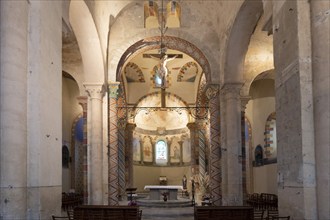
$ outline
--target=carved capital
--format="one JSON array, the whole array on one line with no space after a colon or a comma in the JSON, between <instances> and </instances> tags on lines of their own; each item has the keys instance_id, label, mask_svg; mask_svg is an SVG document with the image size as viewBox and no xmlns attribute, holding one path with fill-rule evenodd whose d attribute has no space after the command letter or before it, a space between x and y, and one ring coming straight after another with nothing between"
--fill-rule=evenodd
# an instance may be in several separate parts
<instances>
[{"instance_id":1,"label":"carved capital","mask_svg":"<svg viewBox=\"0 0 330 220\"><path fill-rule=\"evenodd\" d=\"M210 100L216 98L219 94L219 84L208 84L206 90L206 97Z\"/></svg>"},{"instance_id":2,"label":"carved capital","mask_svg":"<svg viewBox=\"0 0 330 220\"><path fill-rule=\"evenodd\" d=\"M241 99L241 109L244 113L245 112L246 106L251 99L251 96L242 96Z\"/></svg>"},{"instance_id":3,"label":"carved capital","mask_svg":"<svg viewBox=\"0 0 330 220\"><path fill-rule=\"evenodd\" d=\"M196 123L194 122L189 123L187 125L188 129L192 132L195 132L196 128Z\"/></svg>"},{"instance_id":4,"label":"carved capital","mask_svg":"<svg viewBox=\"0 0 330 220\"><path fill-rule=\"evenodd\" d=\"M91 99L97 99L102 100L102 98L104 94L104 88L103 84L95 83L87 83L83 84L85 88L87 93Z\"/></svg>"},{"instance_id":5,"label":"carved capital","mask_svg":"<svg viewBox=\"0 0 330 220\"><path fill-rule=\"evenodd\" d=\"M132 123L127 123L126 126L127 130L131 132L134 132L132 131L136 128L136 124Z\"/></svg>"},{"instance_id":6,"label":"carved capital","mask_svg":"<svg viewBox=\"0 0 330 220\"><path fill-rule=\"evenodd\" d=\"M244 84L239 82L237 83L228 83L224 84L221 90L221 94L227 99L235 99L239 100L240 98L240 92L243 85Z\"/></svg>"},{"instance_id":7,"label":"carved capital","mask_svg":"<svg viewBox=\"0 0 330 220\"><path fill-rule=\"evenodd\" d=\"M87 110L87 107L88 97L86 96L78 96L77 99L79 104L82 106L84 112L85 111Z\"/></svg>"},{"instance_id":8,"label":"carved capital","mask_svg":"<svg viewBox=\"0 0 330 220\"><path fill-rule=\"evenodd\" d=\"M118 82L110 82L108 85L108 90L110 99L111 98L117 98L118 96L118 92L120 83Z\"/></svg>"}]
</instances>

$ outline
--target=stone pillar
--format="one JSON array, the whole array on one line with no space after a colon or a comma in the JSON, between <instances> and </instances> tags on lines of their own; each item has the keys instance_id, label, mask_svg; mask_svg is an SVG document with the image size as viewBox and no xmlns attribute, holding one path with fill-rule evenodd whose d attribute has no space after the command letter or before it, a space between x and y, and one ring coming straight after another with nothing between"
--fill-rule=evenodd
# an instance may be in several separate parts
<instances>
[{"instance_id":1,"label":"stone pillar","mask_svg":"<svg viewBox=\"0 0 330 220\"><path fill-rule=\"evenodd\" d=\"M118 196L119 198L119 188L118 165L118 128L117 105L117 99L118 93L119 83L109 83L108 93L109 99L108 103L109 121L109 141L108 139L109 147L109 171L108 169L109 175L109 192L108 205L118 205L119 203Z\"/></svg>"},{"instance_id":2,"label":"stone pillar","mask_svg":"<svg viewBox=\"0 0 330 220\"><path fill-rule=\"evenodd\" d=\"M79 159L78 164L83 166L78 168L79 172L82 172L82 180L83 190L82 188L84 200L84 204L88 204L88 162L87 145L88 141L87 137L87 109L88 97L86 96L81 96L77 98L79 103L82 107L83 113L83 144L82 148L80 152L82 155L79 154ZM77 184L77 179L76 181L76 186ZM82 159L82 161L79 160ZM80 173L79 176L81 175Z\"/></svg>"},{"instance_id":3,"label":"stone pillar","mask_svg":"<svg viewBox=\"0 0 330 220\"><path fill-rule=\"evenodd\" d=\"M26 167L27 163L27 90L28 54L28 21L29 5L27 1L0 1L0 31L1 35L0 42L0 66L1 70L0 74L0 127L1 131L0 148L1 157L0 162L0 218L7 219L26 219L27 203L27 171Z\"/></svg>"},{"instance_id":4,"label":"stone pillar","mask_svg":"<svg viewBox=\"0 0 330 220\"><path fill-rule=\"evenodd\" d=\"M190 132L190 136L191 152L191 164L192 176L198 173L197 160L198 162L198 144L196 136L196 123L188 123L187 126Z\"/></svg>"},{"instance_id":5,"label":"stone pillar","mask_svg":"<svg viewBox=\"0 0 330 220\"><path fill-rule=\"evenodd\" d=\"M277 139L278 185L279 207L280 215L289 215L294 219L317 219L317 208L315 176L315 158L313 104L313 100L311 50L311 38L310 5L309 1L291 0L281 2L273 1L274 49L274 59L276 74L275 82L276 92L276 111Z\"/></svg>"},{"instance_id":6,"label":"stone pillar","mask_svg":"<svg viewBox=\"0 0 330 220\"><path fill-rule=\"evenodd\" d=\"M215 205L222 205L222 192L221 185L222 187L221 166L221 156L220 133L220 108L219 89L219 85L215 84L211 84L213 85L208 85L206 92L207 97L209 100L210 122L210 162L210 188L213 201Z\"/></svg>"},{"instance_id":7,"label":"stone pillar","mask_svg":"<svg viewBox=\"0 0 330 220\"><path fill-rule=\"evenodd\" d=\"M316 162L317 191L318 219L325 219L330 218L330 178L329 174L330 164L330 108L330 64L329 66L330 56L329 52L330 50L330 1L325 1L311 0L311 14L312 24L311 28L312 38L312 46L313 54L312 55L313 77L314 119Z\"/></svg>"},{"instance_id":8,"label":"stone pillar","mask_svg":"<svg viewBox=\"0 0 330 220\"><path fill-rule=\"evenodd\" d=\"M246 135L248 135L245 131L245 112L246 106L251 97L244 96L246 97L241 97L241 126L242 150L241 148L242 155L242 161L241 159L242 165L242 173L243 201L246 199L247 195L247 185L248 179L250 182L249 173L249 157L248 155L249 149L246 149L246 144L245 139L246 141Z\"/></svg>"},{"instance_id":9,"label":"stone pillar","mask_svg":"<svg viewBox=\"0 0 330 220\"><path fill-rule=\"evenodd\" d=\"M27 172L27 215L24 219L47 219L53 214L59 214L61 210L62 176L62 87L62 2L58 1L29 1L29 28L24 30L29 34L28 43L28 48L29 52L28 57L29 62L26 74L28 79L28 90L27 113L28 117L27 126L27 140L28 152L26 164L22 163ZM8 11L16 16L21 16L12 11ZM16 24L11 23L11 28L16 28ZM13 1L23 5L23 1ZM17 97L23 95L15 92ZM24 108L23 102L19 108ZM21 138L16 135L13 139ZM21 35L16 33L15 36ZM19 62L18 58L14 58Z\"/></svg>"},{"instance_id":10,"label":"stone pillar","mask_svg":"<svg viewBox=\"0 0 330 220\"><path fill-rule=\"evenodd\" d=\"M205 131L206 133L206 126L205 121L198 121L200 122L196 122L197 128L197 136L198 140L197 141L198 145L199 159L199 174L201 178L204 178L206 173L208 170L208 168L206 166L206 152L207 148L206 137Z\"/></svg>"},{"instance_id":11,"label":"stone pillar","mask_svg":"<svg viewBox=\"0 0 330 220\"><path fill-rule=\"evenodd\" d=\"M127 160L126 161L126 180L128 187L133 187L133 133L136 126L136 124L128 123L127 122L126 129L127 135L126 150L125 152Z\"/></svg>"},{"instance_id":12,"label":"stone pillar","mask_svg":"<svg viewBox=\"0 0 330 220\"><path fill-rule=\"evenodd\" d=\"M103 204L103 188L102 184L103 178L103 149L102 114L102 100L104 92L103 89L103 84L84 84L86 90L89 96L88 102L90 113L89 124L90 126L88 130L90 137L89 143L90 145L88 150L89 152L89 166L90 170L89 175L89 183L90 187L89 198L89 204L95 205L99 205Z\"/></svg>"},{"instance_id":13,"label":"stone pillar","mask_svg":"<svg viewBox=\"0 0 330 220\"><path fill-rule=\"evenodd\" d=\"M242 184L242 155L241 151L242 147L241 138L241 111L240 90L243 84L239 83L232 83L230 84L226 84L223 86L226 112L225 118L223 123L226 123L226 145L227 167L227 201L226 201L228 205L243 205Z\"/></svg>"},{"instance_id":14,"label":"stone pillar","mask_svg":"<svg viewBox=\"0 0 330 220\"><path fill-rule=\"evenodd\" d=\"M126 158L125 149L126 142L125 139L125 134L126 122L125 122L122 120L118 120L118 145L118 174L119 194L119 198L120 200L125 193L126 182L125 177L125 156Z\"/></svg>"}]
</instances>

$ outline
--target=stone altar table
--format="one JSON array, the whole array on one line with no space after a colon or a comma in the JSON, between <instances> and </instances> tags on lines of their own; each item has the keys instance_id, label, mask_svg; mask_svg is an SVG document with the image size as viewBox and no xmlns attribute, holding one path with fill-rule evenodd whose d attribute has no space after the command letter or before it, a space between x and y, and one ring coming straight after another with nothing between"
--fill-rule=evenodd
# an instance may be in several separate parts
<instances>
[{"instance_id":1,"label":"stone altar table","mask_svg":"<svg viewBox=\"0 0 330 220\"><path fill-rule=\"evenodd\" d=\"M145 190L148 189L150 190L149 195L149 199L152 200L160 200L161 198L162 193L168 193L168 200L177 200L177 195L178 189L183 189L183 187L178 185L168 185L170 186L162 185L146 185L144 188Z\"/></svg>"}]
</instances>

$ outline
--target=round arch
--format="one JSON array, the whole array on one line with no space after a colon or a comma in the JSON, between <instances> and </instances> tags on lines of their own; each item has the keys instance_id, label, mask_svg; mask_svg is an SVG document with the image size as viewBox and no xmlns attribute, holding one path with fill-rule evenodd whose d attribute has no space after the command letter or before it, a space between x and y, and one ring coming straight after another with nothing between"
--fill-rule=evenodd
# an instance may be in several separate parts
<instances>
[{"instance_id":1,"label":"round arch","mask_svg":"<svg viewBox=\"0 0 330 220\"><path fill-rule=\"evenodd\" d=\"M228 41L226 50L226 54L224 70L225 73L222 80L224 83L229 82L243 82L243 69L245 58L250 40L259 19L262 14L263 9L263 5L261 0L257 0L253 1L249 0L245 0L239 10L232 27Z\"/></svg>"},{"instance_id":2,"label":"round arch","mask_svg":"<svg viewBox=\"0 0 330 220\"><path fill-rule=\"evenodd\" d=\"M104 62L100 41L94 21L88 7L84 1L71 1L69 11L69 20L77 40L82 58L83 62L84 74L84 81L90 83L97 83L104 82Z\"/></svg>"},{"instance_id":3,"label":"round arch","mask_svg":"<svg viewBox=\"0 0 330 220\"><path fill-rule=\"evenodd\" d=\"M193 58L201 66L206 77L207 82L211 82L211 68L209 63L202 51L193 44L183 39L177 37L171 36L164 36L163 41L168 49L177 50L187 54ZM154 49L160 49L160 36L154 36L140 40L135 43L128 48L123 54L118 62L116 73L116 80L121 82L121 70L124 65L129 58L139 53Z\"/></svg>"}]
</instances>

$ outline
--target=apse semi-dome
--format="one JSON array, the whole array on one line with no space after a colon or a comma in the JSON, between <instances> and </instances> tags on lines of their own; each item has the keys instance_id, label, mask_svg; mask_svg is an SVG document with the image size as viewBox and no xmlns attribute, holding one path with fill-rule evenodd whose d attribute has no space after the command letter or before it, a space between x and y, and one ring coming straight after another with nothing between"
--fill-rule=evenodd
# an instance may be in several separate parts
<instances>
[{"instance_id":1,"label":"apse semi-dome","mask_svg":"<svg viewBox=\"0 0 330 220\"><path fill-rule=\"evenodd\" d=\"M186 106L184 102L174 95L166 94L166 107L172 107L168 108L161 109L161 98L160 93L155 93L150 95L149 95L144 98L139 102L138 107L138 112L135 117L135 122L138 128L146 130L155 131L161 128L168 130L174 130L178 129L185 128L189 120L189 115L185 108ZM158 107L160 108L153 108Z\"/></svg>"}]
</instances>

